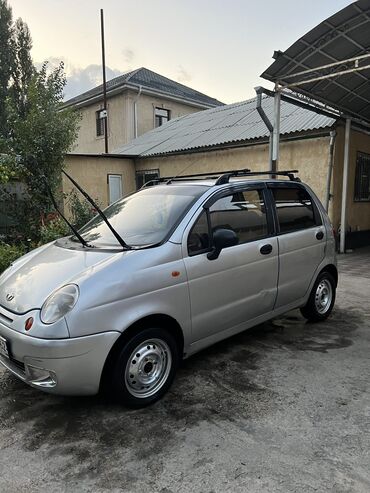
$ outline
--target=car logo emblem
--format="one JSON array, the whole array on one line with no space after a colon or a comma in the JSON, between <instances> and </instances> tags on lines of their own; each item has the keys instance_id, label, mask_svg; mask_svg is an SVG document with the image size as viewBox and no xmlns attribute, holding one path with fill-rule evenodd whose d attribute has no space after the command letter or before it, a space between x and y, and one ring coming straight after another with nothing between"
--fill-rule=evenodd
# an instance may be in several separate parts
<instances>
[{"instance_id":1,"label":"car logo emblem","mask_svg":"<svg viewBox=\"0 0 370 493\"><path fill-rule=\"evenodd\" d=\"M14 299L14 295L12 294L7 294L6 296L6 300L8 301L12 301Z\"/></svg>"}]
</instances>

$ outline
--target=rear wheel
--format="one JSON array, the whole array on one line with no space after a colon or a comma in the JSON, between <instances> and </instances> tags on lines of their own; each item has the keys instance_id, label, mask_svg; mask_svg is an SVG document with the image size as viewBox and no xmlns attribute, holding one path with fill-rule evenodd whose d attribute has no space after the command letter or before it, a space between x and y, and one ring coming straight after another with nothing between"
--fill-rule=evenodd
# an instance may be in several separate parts
<instances>
[{"instance_id":1,"label":"rear wheel","mask_svg":"<svg viewBox=\"0 0 370 493\"><path fill-rule=\"evenodd\" d=\"M128 340L121 350L113 366L110 383L110 393L112 397L130 407L143 407L153 403L164 395L171 385L175 375L179 358L177 345L175 340L167 330L160 328L145 328Z\"/></svg>"},{"instance_id":2,"label":"rear wheel","mask_svg":"<svg viewBox=\"0 0 370 493\"><path fill-rule=\"evenodd\" d=\"M310 321L313 322L318 322L326 319L330 314L333 308L335 302L336 288L336 284L332 275L328 272L324 271L317 278L311 292L307 303L301 310L302 315Z\"/></svg>"}]
</instances>

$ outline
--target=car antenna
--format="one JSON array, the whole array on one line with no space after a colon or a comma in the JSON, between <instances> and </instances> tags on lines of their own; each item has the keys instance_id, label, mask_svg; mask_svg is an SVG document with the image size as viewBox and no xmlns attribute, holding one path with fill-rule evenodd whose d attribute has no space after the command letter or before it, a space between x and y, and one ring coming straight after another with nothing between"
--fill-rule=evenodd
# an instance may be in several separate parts
<instances>
[{"instance_id":1,"label":"car antenna","mask_svg":"<svg viewBox=\"0 0 370 493\"><path fill-rule=\"evenodd\" d=\"M84 189L63 169L62 172L73 184L82 194L96 210L108 227L121 246L125 249L131 249L119 234L113 227L102 210L100 208Z\"/></svg>"},{"instance_id":2,"label":"car antenna","mask_svg":"<svg viewBox=\"0 0 370 493\"><path fill-rule=\"evenodd\" d=\"M173 177L172 177L168 180L166 182L167 185L171 184L171 182L180 176L197 162L197 158L196 158L193 160L178 173Z\"/></svg>"},{"instance_id":3,"label":"car antenna","mask_svg":"<svg viewBox=\"0 0 370 493\"><path fill-rule=\"evenodd\" d=\"M66 223L74 234L84 247L88 247L93 248L93 246L88 244L85 239L81 236L77 229L73 226L63 214L59 208L52 192L49 184L48 181L44 175L42 178L43 179L48 193L52 201L54 208Z\"/></svg>"}]
</instances>

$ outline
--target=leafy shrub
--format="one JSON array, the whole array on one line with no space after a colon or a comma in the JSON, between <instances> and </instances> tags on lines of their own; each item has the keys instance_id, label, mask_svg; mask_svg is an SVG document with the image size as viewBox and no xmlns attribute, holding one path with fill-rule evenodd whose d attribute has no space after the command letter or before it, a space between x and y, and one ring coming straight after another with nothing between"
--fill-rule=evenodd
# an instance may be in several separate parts
<instances>
[{"instance_id":1,"label":"leafy shrub","mask_svg":"<svg viewBox=\"0 0 370 493\"><path fill-rule=\"evenodd\" d=\"M42 224L38 226L38 231L37 235L28 235L28 236L17 234L8 234L6 239L12 243L10 244L0 241L0 274L15 260L26 253L30 249L37 247L55 240L64 236L71 235L72 231L70 229L58 213L54 212L42 217ZM95 209L83 199L80 199L76 192L72 191L67 198L67 203L69 210L68 218L71 222L78 230L97 214ZM17 202L17 207L20 209L24 202ZM39 237L37 241L31 239L35 237ZM30 231L26 230L26 234ZM23 246L27 243L27 247Z\"/></svg>"},{"instance_id":2,"label":"leafy shrub","mask_svg":"<svg viewBox=\"0 0 370 493\"><path fill-rule=\"evenodd\" d=\"M40 238L39 245L41 245L50 242L67 235L71 233L71 232L67 225L61 217L57 215L51 215L51 217L48 217L40 229Z\"/></svg>"},{"instance_id":3,"label":"leafy shrub","mask_svg":"<svg viewBox=\"0 0 370 493\"><path fill-rule=\"evenodd\" d=\"M0 241L0 274L7 268L9 267L12 262L13 262L19 257L26 253L25 248L21 245L9 245Z\"/></svg>"},{"instance_id":4,"label":"leafy shrub","mask_svg":"<svg viewBox=\"0 0 370 493\"><path fill-rule=\"evenodd\" d=\"M69 209L68 219L76 229L80 229L83 226L96 215L95 209L87 202L83 199L80 199L76 191L72 191L67 197L67 205ZM56 213L51 213L46 217L40 230L40 240L38 245L41 245L57 239L61 237L73 234L72 232L63 219Z\"/></svg>"},{"instance_id":5,"label":"leafy shrub","mask_svg":"<svg viewBox=\"0 0 370 493\"><path fill-rule=\"evenodd\" d=\"M74 189L67 198L67 204L69 208L71 216L71 221L74 226L79 229L83 226L89 221L96 215L96 210L84 199L80 199L76 191ZM95 203L100 207L100 205L97 199L94 199Z\"/></svg>"}]
</instances>

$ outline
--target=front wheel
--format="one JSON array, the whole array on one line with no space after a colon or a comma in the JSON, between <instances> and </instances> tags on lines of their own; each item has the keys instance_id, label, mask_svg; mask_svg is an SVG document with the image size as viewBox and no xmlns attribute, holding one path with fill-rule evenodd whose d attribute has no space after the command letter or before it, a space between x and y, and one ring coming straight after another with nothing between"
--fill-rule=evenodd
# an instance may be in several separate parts
<instances>
[{"instance_id":1,"label":"front wheel","mask_svg":"<svg viewBox=\"0 0 370 493\"><path fill-rule=\"evenodd\" d=\"M318 277L315 282L306 305L301 310L302 315L311 322L317 322L325 320L330 314L333 308L335 302L336 288L336 284L332 275L328 272L324 271Z\"/></svg>"},{"instance_id":2,"label":"front wheel","mask_svg":"<svg viewBox=\"0 0 370 493\"><path fill-rule=\"evenodd\" d=\"M171 385L175 375L179 360L178 349L175 339L167 330L160 328L145 328L129 340L122 348L115 362L111 376L110 394L117 400L128 406L137 408L146 406L153 403L164 395Z\"/></svg>"}]
</instances>

